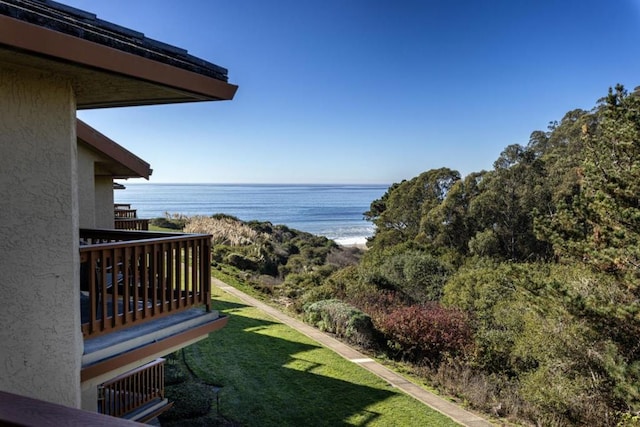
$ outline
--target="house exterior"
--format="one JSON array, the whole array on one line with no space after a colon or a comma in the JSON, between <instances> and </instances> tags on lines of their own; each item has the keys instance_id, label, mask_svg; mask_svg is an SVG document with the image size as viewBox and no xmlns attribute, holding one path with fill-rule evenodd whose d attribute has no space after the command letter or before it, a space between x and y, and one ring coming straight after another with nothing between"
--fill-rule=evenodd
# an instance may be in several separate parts
<instances>
[{"instance_id":1,"label":"house exterior","mask_svg":"<svg viewBox=\"0 0 640 427\"><path fill-rule=\"evenodd\" d=\"M152 169L148 163L87 124L78 119L76 128L78 157L78 189L79 211L79 228L96 228L111 229L115 228L114 207L114 179L143 178L148 180L152 173Z\"/></svg>"},{"instance_id":2,"label":"house exterior","mask_svg":"<svg viewBox=\"0 0 640 427\"><path fill-rule=\"evenodd\" d=\"M188 54L185 50L146 38L144 34L103 21L90 13L47 0L1 0L0 5L0 193L3 207L0 211L0 285L3 297L0 313L0 391L6 404L8 397L17 395L68 407L97 411L100 386L139 368L222 327L227 320L209 308L207 242L200 236L101 234L93 228L111 225L104 206L112 204L112 177L122 172L108 169L89 145L77 142L84 129L76 121L76 111L82 109L225 100L232 100L237 87L227 82L227 70Z\"/></svg>"}]
</instances>

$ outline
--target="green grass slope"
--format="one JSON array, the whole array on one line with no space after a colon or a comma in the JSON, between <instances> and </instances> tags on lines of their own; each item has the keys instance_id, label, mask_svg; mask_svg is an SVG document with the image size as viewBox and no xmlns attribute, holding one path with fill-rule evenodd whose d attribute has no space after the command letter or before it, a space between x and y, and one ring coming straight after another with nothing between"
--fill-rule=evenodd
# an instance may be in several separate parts
<instances>
[{"instance_id":1,"label":"green grass slope","mask_svg":"<svg viewBox=\"0 0 640 427\"><path fill-rule=\"evenodd\" d=\"M384 381L357 365L344 359L298 332L276 321L258 310L214 289L214 307L231 317L226 328L213 334L207 339L185 349L186 361L195 374L207 383L223 386L219 394L221 415L247 426L418 426L458 426L455 422L391 387Z\"/></svg>"}]
</instances>

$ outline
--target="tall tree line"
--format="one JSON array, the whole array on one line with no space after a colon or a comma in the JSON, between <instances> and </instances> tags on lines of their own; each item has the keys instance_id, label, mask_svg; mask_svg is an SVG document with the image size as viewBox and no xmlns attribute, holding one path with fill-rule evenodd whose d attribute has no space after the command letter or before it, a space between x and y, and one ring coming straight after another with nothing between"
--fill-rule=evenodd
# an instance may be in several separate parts
<instances>
[{"instance_id":1,"label":"tall tree line","mask_svg":"<svg viewBox=\"0 0 640 427\"><path fill-rule=\"evenodd\" d=\"M434 169L390 187L381 198L373 202L365 217L377 226L360 267L360 287L391 290L403 296L408 304L431 302L466 311L473 323L474 349L451 358L439 357L444 369L462 366L494 383L494 400L522 419L547 425L609 425L638 422L640 399L640 92L629 93L618 84L589 111L574 109L545 130L532 132L527 145L508 145L493 164L493 170L476 172L463 177L457 171L446 168Z\"/></svg>"}]
</instances>

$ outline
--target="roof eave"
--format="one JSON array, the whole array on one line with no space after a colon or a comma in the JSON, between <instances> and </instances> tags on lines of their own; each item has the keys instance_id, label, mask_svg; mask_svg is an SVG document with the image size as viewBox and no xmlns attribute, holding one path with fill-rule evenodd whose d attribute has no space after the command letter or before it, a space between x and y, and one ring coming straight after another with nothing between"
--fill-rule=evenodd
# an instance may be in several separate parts
<instances>
[{"instance_id":1,"label":"roof eave","mask_svg":"<svg viewBox=\"0 0 640 427\"><path fill-rule=\"evenodd\" d=\"M129 172L125 174L121 173L115 173L112 177L117 179L128 178L144 178L148 180L152 172L150 164L145 161L79 119L77 119L77 125L76 130L77 134L77 138L117 164L126 168Z\"/></svg>"},{"instance_id":2,"label":"roof eave","mask_svg":"<svg viewBox=\"0 0 640 427\"><path fill-rule=\"evenodd\" d=\"M53 72L61 73L72 82L76 91L78 109L145 105L201 101L230 100L235 96L237 86L214 78L86 40L6 16L0 14L0 61L12 62L16 65L48 69Z\"/></svg>"}]
</instances>

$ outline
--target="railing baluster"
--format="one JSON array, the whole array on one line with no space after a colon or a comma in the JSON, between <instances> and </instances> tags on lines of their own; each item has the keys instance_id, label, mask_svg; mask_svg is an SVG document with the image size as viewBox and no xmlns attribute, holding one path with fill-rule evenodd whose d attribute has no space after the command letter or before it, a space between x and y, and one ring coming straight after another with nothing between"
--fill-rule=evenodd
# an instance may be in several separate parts
<instances>
[{"instance_id":1,"label":"railing baluster","mask_svg":"<svg viewBox=\"0 0 640 427\"><path fill-rule=\"evenodd\" d=\"M176 302L174 307L177 311L182 307L184 307L183 299L185 295L184 289L184 285L182 279L182 273L183 247L183 242L175 242L174 279L176 283L177 293Z\"/></svg>"},{"instance_id":2,"label":"railing baluster","mask_svg":"<svg viewBox=\"0 0 640 427\"><path fill-rule=\"evenodd\" d=\"M157 398L164 399L164 366L165 360L160 358L147 364L115 378L100 385L98 390L102 390L99 394L100 399L98 403L101 412L112 416L121 417L130 412L134 411Z\"/></svg>"},{"instance_id":3,"label":"railing baluster","mask_svg":"<svg viewBox=\"0 0 640 427\"><path fill-rule=\"evenodd\" d=\"M93 244L80 246L83 299L82 332L85 337L95 336L157 317L166 315L204 303L208 311L210 306L210 237L205 235L180 235L165 233L133 232L118 232L111 230L81 230L81 239Z\"/></svg>"}]
</instances>

